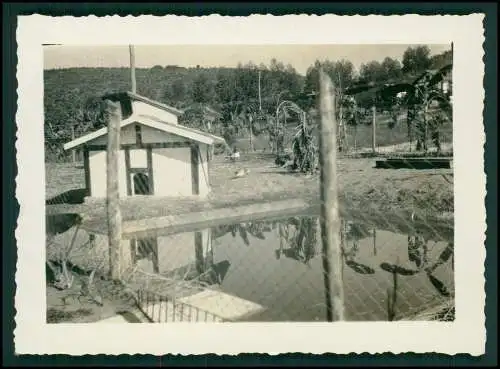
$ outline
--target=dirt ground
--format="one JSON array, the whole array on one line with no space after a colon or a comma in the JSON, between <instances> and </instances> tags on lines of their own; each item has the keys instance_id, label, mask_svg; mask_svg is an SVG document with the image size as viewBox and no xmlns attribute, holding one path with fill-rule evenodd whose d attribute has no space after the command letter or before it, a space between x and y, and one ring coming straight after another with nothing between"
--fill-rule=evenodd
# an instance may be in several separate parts
<instances>
[{"instance_id":1,"label":"dirt ground","mask_svg":"<svg viewBox=\"0 0 500 369\"><path fill-rule=\"evenodd\" d=\"M295 173L276 167L271 158L263 156L259 158L244 159L234 164L218 157L211 165L210 180L212 191L207 200L160 198L142 198L126 199L122 201L122 220L130 220L206 210L213 208L229 207L244 204L296 198L302 198L314 201L319 201L319 174L311 176ZM379 212L397 212L414 213L428 219L438 218L453 219L453 169L414 170L410 169L374 169L375 159L371 158L362 159L339 159L338 164L338 178L340 202L347 212L369 208ZM47 205L47 214L67 212L79 213L87 220L100 220L105 212L105 201L98 201L91 203L81 203L83 199L80 189L84 187L83 169L75 167L71 164L47 166L46 178L47 182L47 198L53 198L52 205ZM243 167L250 171L246 177L233 179L235 172Z\"/></svg>"},{"instance_id":2,"label":"dirt ground","mask_svg":"<svg viewBox=\"0 0 500 369\"><path fill-rule=\"evenodd\" d=\"M94 322L111 317L122 312L128 311L134 307L134 301L131 294L119 283L99 278L92 284L93 290L92 295L83 294L81 289L82 283L86 277L81 275L73 274L75 278L71 288L63 290L59 290L49 283L46 290L47 306L47 323L85 323Z\"/></svg>"}]
</instances>

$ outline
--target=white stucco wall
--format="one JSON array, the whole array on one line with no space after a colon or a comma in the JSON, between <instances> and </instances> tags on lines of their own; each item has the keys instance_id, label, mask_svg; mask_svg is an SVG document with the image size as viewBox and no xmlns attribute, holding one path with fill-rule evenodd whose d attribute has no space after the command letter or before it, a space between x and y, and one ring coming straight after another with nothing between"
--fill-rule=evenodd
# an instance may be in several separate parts
<instances>
[{"instance_id":1,"label":"white stucco wall","mask_svg":"<svg viewBox=\"0 0 500 369\"><path fill-rule=\"evenodd\" d=\"M176 124L178 123L178 118L176 115L159 108L150 105L140 101L132 101L132 110L134 114L137 114L149 116L161 119L169 123Z\"/></svg>"},{"instance_id":2,"label":"white stucco wall","mask_svg":"<svg viewBox=\"0 0 500 369\"><path fill-rule=\"evenodd\" d=\"M153 149L153 176L155 196L192 196L191 149L187 147ZM89 159L91 191L90 196L101 198L106 196L106 150L90 151ZM210 192L210 185L208 169L208 145L199 143L198 171L199 185L199 196L207 196ZM186 142L186 138L160 131L146 126L142 126L141 133L143 143ZM130 168L147 168L147 149L130 149ZM121 197L127 197L127 184L125 158L125 154L122 149L119 154L119 188ZM136 139L135 124L122 128L120 142L124 144L134 144ZM92 145L107 145L107 134L88 143ZM132 193L134 192L132 174L131 176Z\"/></svg>"},{"instance_id":3,"label":"white stucco wall","mask_svg":"<svg viewBox=\"0 0 500 369\"><path fill-rule=\"evenodd\" d=\"M90 151L89 154L90 182L90 196L99 198L106 197L107 185L106 173L107 169L107 164L106 151L103 150L99 151ZM120 197L125 197L127 194L125 159L124 151L120 151L118 159L119 189Z\"/></svg>"},{"instance_id":4,"label":"white stucco wall","mask_svg":"<svg viewBox=\"0 0 500 369\"><path fill-rule=\"evenodd\" d=\"M147 168L147 150L145 149L130 149L129 154L130 152L130 165L131 169L138 168Z\"/></svg>"},{"instance_id":5,"label":"white stucco wall","mask_svg":"<svg viewBox=\"0 0 500 369\"><path fill-rule=\"evenodd\" d=\"M192 196L191 155L190 147L186 148L167 148L153 149L152 155L152 159L154 178L154 187L156 196Z\"/></svg>"},{"instance_id":6,"label":"white stucco wall","mask_svg":"<svg viewBox=\"0 0 500 369\"><path fill-rule=\"evenodd\" d=\"M152 156L153 176L155 196L192 196L191 149L188 147L184 148L167 148L153 149ZM89 151L90 185L90 196L100 198L105 197L107 188L106 171L106 151ZM200 196L206 196L209 192L209 188L206 177L208 173L206 150L201 149L202 159L204 160L198 167L200 183ZM127 184L125 160L125 155L122 149L119 153L119 189L120 197L127 197ZM130 158L131 168L147 168L147 153L145 149L130 150ZM132 187L133 182L131 178Z\"/></svg>"}]
</instances>

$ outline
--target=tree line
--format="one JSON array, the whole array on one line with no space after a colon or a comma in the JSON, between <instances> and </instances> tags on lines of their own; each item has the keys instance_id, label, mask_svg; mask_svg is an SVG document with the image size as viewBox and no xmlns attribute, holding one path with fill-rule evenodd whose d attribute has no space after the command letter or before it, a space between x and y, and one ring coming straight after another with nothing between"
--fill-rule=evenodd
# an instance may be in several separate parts
<instances>
[{"instance_id":1,"label":"tree line","mask_svg":"<svg viewBox=\"0 0 500 369\"><path fill-rule=\"evenodd\" d=\"M136 69L137 93L188 112L182 119L182 123L202 129L208 129L202 124L201 107L208 106L221 113L218 123L218 132L228 138L233 138L249 125L249 116L273 116L278 102L285 99L293 101L306 112L315 107L315 94L319 89L319 68L323 68L341 90L360 83L381 83L415 75L429 68L438 68L451 60L451 50L431 57L428 46L408 47L400 61L387 56L382 62L372 61L361 65L358 71L350 60L318 60L308 68L305 76L300 75L292 65L272 59L269 64L239 63L236 68L187 68L176 66L158 66ZM99 128L105 124L100 97L107 93L130 89L130 72L128 68L70 68L44 71L45 91L44 95L46 144L51 151L59 151L56 155L62 155L60 148L62 143ZM369 93L356 95L356 104L361 108L370 106L373 102ZM265 124L259 124L262 120L250 118L254 134L269 131Z\"/></svg>"}]
</instances>

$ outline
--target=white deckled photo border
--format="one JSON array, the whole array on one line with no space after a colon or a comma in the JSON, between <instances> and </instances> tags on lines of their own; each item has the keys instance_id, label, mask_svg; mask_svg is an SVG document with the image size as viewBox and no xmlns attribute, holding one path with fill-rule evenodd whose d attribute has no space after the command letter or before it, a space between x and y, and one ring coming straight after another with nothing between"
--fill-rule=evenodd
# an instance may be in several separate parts
<instances>
[{"instance_id":1,"label":"white deckled photo border","mask_svg":"<svg viewBox=\"0 0 500 369\"><path fill-rule=\"evenodd\" d=\"M68 354L72 355L97 354L224 354L259 353L276 354L294 352L318 354L329 353L403 353L408 352L482 355L485 351L486 334L484 308L485 304L484 276L486 217L485 205L486 183L483 160L485 136L483 123L484 31L482 14L458 16L441 15L365 16L308 15L228 17L215 15L200 17L172 16L55 17L36 15L18 17L17 41L18 45L17 91L18 99L16 148L18 171L16 182L16 195L20 208L16 232L18 262L16 274L15 317L15 350L17 354ZM456 317L455 322L386 322L192 324L179 322L167 327L161 324L46 324L45 307L45 213L43 44L51 43L80 45L173 44L393 44L448 44L454 42L453 66L454 108L453 145L454 149L455 269Z\"/></svg>"}]
</instances>

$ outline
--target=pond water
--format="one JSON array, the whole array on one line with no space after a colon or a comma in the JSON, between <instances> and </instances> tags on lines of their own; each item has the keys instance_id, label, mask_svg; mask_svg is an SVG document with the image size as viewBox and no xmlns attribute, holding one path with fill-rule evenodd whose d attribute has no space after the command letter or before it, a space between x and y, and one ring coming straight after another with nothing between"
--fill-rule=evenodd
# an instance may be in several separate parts
<instances>
[{"instance_id":1,"label":"pond water","mask_svg":"<svg viewBox=\"0 0 500 369\"><path fill-rule=\"evenodd\" d=\"M244 321L326 321L326 312L324 278L321 251L320 223L317 216L288 216L276 220L248 222L215 226L182 233L173 234L163 230L134 235L122 241L122 259L142 272L197 283L262 307L256 314L245 316ZM397 231L393 228L342 219L340 235L343 252L342 270L346 319L352 321L384 321L401 318L452 299L454 295L453 246L452 232L444 236L430 227L416 231ZM80 243L72 248L81 251L81 259L88 263L89 250L103 260L107 260L107 236L93 234L71 226L71 217L67 215L57 227L61 228L51 239L56 245ZM171 294L173 291L155 291L161 294Z\"/></svg>"},{"instance_id":2,"label":"pond water","mask_svg":"<svg viewBox=\"0 0 500 369\"><path fill-rule=\"evenodd\" d=\"M203 281L223 292L260 305L264 308L260 313L245 317L245 321L324 321L326 317L324 278L321 251L320 225L318 217L290 217L272 221L248 222L214 227L207 229L171 235L152 232L135 240L137 253L133 260L143 271ZM454 294L453 251L453 240L432 239L431 232L397 233L361 223L342 221L341 236L343 251L342 273L345 298L346 320L380 321L403 317L449 300Z\"/></svg>"}]
</instances>

